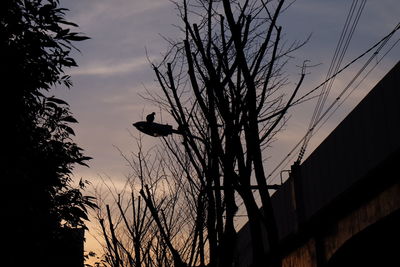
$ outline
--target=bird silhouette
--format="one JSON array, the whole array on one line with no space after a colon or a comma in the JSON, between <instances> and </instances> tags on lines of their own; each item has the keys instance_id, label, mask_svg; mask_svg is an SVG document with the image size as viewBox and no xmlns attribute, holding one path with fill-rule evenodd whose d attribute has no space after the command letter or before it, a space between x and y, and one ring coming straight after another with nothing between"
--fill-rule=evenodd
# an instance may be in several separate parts
<instances>
[{"instance_id":1,"label":"bird silhouette","mask_svg":"<svg viewBox=\"0 0 400 267\"><path fill-rule=\"evenodd\" d=\"M153 113L147 115L146 117L146 121L149 123L152 123L154 121L155 117L155 112L151 112Z\"/></svg>"}]
</instances>

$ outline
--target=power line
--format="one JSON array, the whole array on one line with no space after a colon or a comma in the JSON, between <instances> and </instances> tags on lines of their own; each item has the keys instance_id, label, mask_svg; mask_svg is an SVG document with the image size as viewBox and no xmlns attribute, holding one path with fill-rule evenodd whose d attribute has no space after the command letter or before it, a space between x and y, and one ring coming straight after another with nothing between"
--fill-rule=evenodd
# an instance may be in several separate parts
<instances>
[{"instance_id":1,"label":"power line","mask_svg":"<svg viewBox=\"0 0 400 267\"><path fill-rule=\"evenodd\" d=\"M362 83L367 77L386 56L400 41L399 37L392 45L382 56L374 65L364 76L350 92L346 96L336 107L324 120L313 133L312 136L318 132L326 123L339 108L348 98ZM294 152L303 140L302 138L293 149L289 152L288 156L290 155L292 156L289 158L285 158L283 162L286 161L282 168L285 168L289 162L293 159L295 155L290 154ZM371 58L371 62L376 55L377 57L377 52L375 52ZM268 176L270 178L272 175L277 170L273 169L275 170ZM275 180L275 176L271 181ZM342 97L338 97L337 100L338 100Z\"/></svg>"},{"instance_id":2,"label":"power line","mask_svg":"<svg viewBox=\"0 0 400 267\"><path fill-rule=\"evenodd\" d=\"M363 57L387 39L391 39L390 38L396 31L400 29L400 22L393 30L379 41L363 53L351 61L346 65L330 77L317 86L307 93L292 103L292 106L296 105L301 102L305 99L309 97L309 96L320 88L325 84L345 70L354 63Z\"/></svg>"},{"instance_id":3,"label":"power line","mask_svg":"<svg viewBox=\"0 0 400 267\"><path fill-rule=\"evenodd\" d=\"M318 131L331 117L339 108L348 98L362 83L366 78L376 67L389 52L399 43L400 39L399 39L394 42L394 43L385 53L373 66L364 76L353 88L346 96L326 118L320 125L316 131ZM371 59L372 62L373 58L378 54L374 54L374 55ZM341 97L344 94L341 94L340 99Z\"/></svg>"},{"instance_id":4,"label":"power line","mask_svg":"<svg viewBox=\"0 0 400 267\"><path fill-rule=\"evenodd\" d=\"M304 99L317 90L334 77L346 69L351 65L367 54L375 48L378 47L361 69L345 88L344 88L342 92L313 125L310 129L314 129L335 105L354 82L376 56L394 34L394 33L400 29L400 23L398 23L394 29L388 34L359 56L352 60L345 66L339 70L334 74L312 90L295 101L295 105L296 104ZM266 179L270 179L278 169L290 158L290 161L295 156L291 155L295 152L300 145L307 137L309 135L313 136L317 131L313 132L309 130L300 140L289 152L284 158L271 172ZM386 52L380 60L396 45L399 41L398 39L395 44ZM321 125L317 130L321 129ZM286 162L285 166L288 164Z\"/></svg>"},{"instance_id":5,"label":"power line","mask_svg":"<svg viewBox=\"0 0 400 267\"><path fill-rule=\"evenodd\" d=\"M326 76L326 80L334 73L338 71L345 55L363 10L365 6L366 0L361 1L355 16L354 20L352 19L358 4L358 0L353 0L352 5L347 16L346 21L344 25L337 45L328 71ZM311 119L307 131L307 135L303 142L302 146L299 153L297 161L300 162L305 152L313 132L313 126L320 116L334 82L335 78L332 78L329 82L324 84L320 94Z\"/></svg>"},{"instance_id":6,"label":"power line","mask_svg":"<svg viewBox=\"0 0 400 267\"><path fill-rule=\"evenodd\" d=\"M293 102L292 106L296 105L303 102L305 100L311 98L310 95L316 91L349 67L350 66L362 58L367 54L380 45L381 45L373 54L367 62L367 66L387 42L394 34L394 33L400 29L400 23L398 23L394 29L390 33L385 36L379 41L372 46L357 57L352 60L343 67L339 69L333 74L328 78L316 87L295 101ZM284 158L270 173L267 177L267 179L271 179L275 172L286 162L285 167L288 163L288 162L294 158L293 152L297 149L307 136L308 132L299 141L290 151ZM313 126L314 129L322 119L332 108L334 104L327 109L327 110ZM382 57L377 64L386 56L389 52L400 40L400 38ZM319 129L325 124L327 120L325 120L311 136L318 132ZM244 205L243 199L240 204L237 205L239 209ZM347 86L341 94L342 96L349 86ZM366 77L372 70L371 69L363 79L367 78ZM341 98L339 97L334 103L336 103ZM342 101L344 102L348 96ZM364 70L366 66L361 69ZM332 116L333 112L329 115ZM358 73L357 77L360 75ZM338 109L336 108L334 112Z\"/></svg>"}]
</instances>

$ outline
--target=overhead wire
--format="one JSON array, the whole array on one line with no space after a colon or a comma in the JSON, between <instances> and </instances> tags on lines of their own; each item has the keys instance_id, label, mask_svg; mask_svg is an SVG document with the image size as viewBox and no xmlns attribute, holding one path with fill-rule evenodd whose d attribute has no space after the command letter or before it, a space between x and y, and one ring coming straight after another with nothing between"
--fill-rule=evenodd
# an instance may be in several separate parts
<instances>
[{"instance_id":1,"label":"overhead wire","mask_svg":"<svg viewBox=\"0 0 400 267\"><path fill-rule=\"evenodd\" d=\"M348 98L363 82L376 67L387 55L400 41L399 37L392 45L382 56L374 65L364 76L357 84L336 107L324 120L315 130L312 135L316 134L326 123L339 108ZM268 177L271 181L275 180L276 177L271 179L272 176L276 171L279 167L285 168L289 162L291 162L295 156L295 154L291 155L305 139L301 139L289 153L288 153L286 158L277 166L278 168L276 168L272 171ZM373 57L377 56L377 55L376 51L373 55ZM289 159L288 156L292 156ZM371 61L373 60L372 58Z\"/></svg>"},{"instance_id":2,"label":"overhead wire","mask_svg":"<svg viewBox=\"0 0 400 267\"><path fill-rule=\"evenodd\" d=\"M393 30L372 46L357 57L352 60L339 70L330 77L311 90L309 91L305 94L292 103L292 106L296 105L299 103L303 102L305 99L310 98L310 95L317 91L320 88L326 83L330 81L330 80L334 78L349 67L374 49L387 39L391 37L394 33L400 29L400 22Z\"/></svg>"},{"instance_id":3,"label":"overhead wire","mask_svg":"<svg viewBox=\"0 0 400 267\"><path fill-rule=\"evenodd\" d=\"M267 177L268 181L272 178L275 172L286 162L285 166L294 158L293 154L304 141L309 137L311 137L318 132L321 127L322 127L338 108L338 106L321 125L314 131L311 129L314 129L328 113L339 100L342 96L354 82L366 67L379 52L382 48L393 35L397 31L400 29L400 22L392 31L372 46L357 57L347 63L344 67L340 68L341 63L336 65L335 71L328 76L323 82L295 101L294 101L293 105L300 103L305 99L307 99L310 95L329 82L335 80L333 79L350 66L370 52L379 45L379 47L373 54L367 62L352 80L350 83L335 100L322 115L318 116L319 117L314 123L304 136L296 144L283 159L270 173ZM346 51L351 38L354 33L354 29L358 22L362 11L365 5L366 0L363 0L357 12L356 18L353 22L350 33L344 45ZM376 65L381 61L400 40L400 38L381 58ZM358 87L374 68L372 68L363 78L356 87ZM343 49L342 51L339 62L342 62L344 56ZM244 204L242 200L238 207L239 208ZM347 95L340 105L350 96ZM350 93L355 90L355 87ZM325 95L321 93L320 95Z\"/></svg>"},{"instance_id":4,"label":"overhead wire","mask_svg":"<svg viewBox=\"0 0 400 267\"><path fill-rule=\"evenodd\" d=\"M366 0L362 0L360 5L358 7L358 0L353 0L352 5L349 11L338 42L328 71L326 77L326 79L338 71L340 67L354 33L359 20L361 16L363 10L365 6ZM298 156L297 161L300 162L305 152L313 132L313 127L312 127L321 115L321 113L327 100L335 79L335 77L323 85L322 91L319 97L307 130L307 135L304 140ZM354 19L353 19L357 6L358 8Z\"/></svg>"},{"instance_id":5,"label":"overhead wire","mask_svg":"<svg viewBox=\"0 0 400 267\"><path fill-rule=\"evenodd\" d=\"M343 28L339 39L331 62L330 66L326 75L326 79L330 77L334 68L334 66L336 62L338 54L340 50L349 25L356 6L357 1L353 0L351 7L348 14ZM330 93L328 91L327 93L328 84L330 83L325 83L321 90L321 94L319 95L317 103L313 113L307 130L312 129L312 126L318 116L318 112L322 105L323 100L325 95ZM302 149L300 150L300 154L302 154L302 151L305 150L305 147L308 142L309 137L311 133L310 131L310 134L306 136L305 140L304 138ZM299 158L303 156L299 155ZM334 79L330 80L333 81Z\"/></svg>"},{"instance_id":6,"label":"overhead wire","mask_svg":"<svg viewBox=\"0 0 400 267\"><path fill-rule=\"evenodd\" d=\"M394 29L387 35L374 45L366 51L337 72L332 76L336 76L346 68L378 46L379 46L353 78L349 83L342 91L339 95L320 117L312 126L310 129L314 129L331 110L366 68L371 62L379 53L396 31L400 30L400 23L398 23ZM315 131L310 131L305 134L296 144L289 152L284 158L270 173L266 179L271 179L275 172L282 167L285 162L286 162L285 166L294 158L293 154L304 141L308 135L312 136L318 132L320 128L324 125L329 118L327 118ZM400 39L398 39L378 61L378 63L399 43ZM374 69L372 68L355 87L358 87L361 83L370 73ZM314 91L319 88L325 83L329 81L333 77L331 77L315 88L311 91ZM330 118L336 110L337 112L338 107L330 114ZM300 98L301 99L309 95L310 92ZM349 97L347 96L342 102L343 102ZM352 93L355 89L353 87Z\"/></svg>"},{"instance_id":7,"label":"overhead wire","mask_svg":"<svg viewBox=\"0 0 400 267\"><path fill-rule=\"evenodd\" d=\"M353 87L353 88L346 96L342 101L335 109L324 121L321 125L325 123L325 121L329 119L333 114L348 98L364 81L369 75L379 64L386 55L400 42L400 38L398 39L397 39L387 51L383 54L381 58L377 60L377 61L373 66L364 76L357 84L357 85Z\"/></svg>"},{"instance_id":8,"label":"overhead wire","mask_svg":"<svg viewBox=\"0 0 400 267\"><path fill-rule=\"evenodd\" d=\"M337 57L340 50L341 49L344 38L347 32L348 27L350 23L350 21L354 12L357 1L353 0L352 5L347 16L345 23L343 28L337 45L328 71L326 75L326 79L330 77L333 71L334 67L336 63ZM321 94L316 105L316 107L312 116L309 127L311 127L315 119L318 115L317 115L319 108L322 104L321 103L326 91L329 86L326 86L330 83L327 83L322 87ZM329 82L332 83L333 79Z\"/></svg>"},{"instance_id":9,"label":"overhead wire","mask_svg":"<svg viewBox=\"0 0 400 267\"><path fill-rule=\"evenodd\" d=\"M355 20L354 20L349 33L347 37L346 42L343 49L342 50L338 61L337 62L335 69L333 72L334 73L338 71L343 60L344 56L346 53L351 40L354 33L364 7L367 0L363 0L357 12L357 14ZM329 85L328 86L327 93L324 95L322 104L318 111L316 118L318 118L320 115L324 106L330 91L333 85L335 79L333 79L328 83Z\"/></svg>"},{"instance_id":10,"label":"overhead wire","mask_svg":"<svg viewBox=\"0 0 400 267\"><path fill-rule=\"evenodd\" d=\"M335 108L324 120L318 127L316 130L317 131L322 127L343 104L348 98L363 82L376 67L389 52L399 43L400 39L400 38L393 43L393 44L385 53L373 66L364 76L353 88L343 99ZM376 54L375 53L371 59L371 61L378 55ZM343 96L344 92L343 93L339 98L340 98Z\"/></svg>"}]
</instances>

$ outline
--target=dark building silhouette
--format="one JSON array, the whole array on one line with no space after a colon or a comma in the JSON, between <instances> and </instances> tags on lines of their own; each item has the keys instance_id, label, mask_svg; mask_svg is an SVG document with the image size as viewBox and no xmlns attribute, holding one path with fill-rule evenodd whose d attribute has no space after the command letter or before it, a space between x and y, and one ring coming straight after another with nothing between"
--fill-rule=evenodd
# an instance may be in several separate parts
<instances>
[{"instance_id":1,"label":"dark building silhouette","mask_svg":"<svg viewBox=\"0 0 400 267\"><path fill-rule=\"evenodd\" d=\"M62 228L59 234L57 239L52 242L54 242L48 254L49 258L49 262L52 263L52 266L63 267L84 267L84 228Z\"/></svg>"},{"instance_id":2,"label":"dark building silhouette","mask_svg":"<svg viewBox=\"0 0 400 267\"><path fill-rule=\"evenodd\" d=\"M277 222L284 267L321 266L400 266L400 172L400 61L369 93L305 161L299 166L293 165L290 177L272 197L272 201ZM238 233L235 267L249 266L252 261L249 227L247 223Z\"/></svg>"}]
</instances>

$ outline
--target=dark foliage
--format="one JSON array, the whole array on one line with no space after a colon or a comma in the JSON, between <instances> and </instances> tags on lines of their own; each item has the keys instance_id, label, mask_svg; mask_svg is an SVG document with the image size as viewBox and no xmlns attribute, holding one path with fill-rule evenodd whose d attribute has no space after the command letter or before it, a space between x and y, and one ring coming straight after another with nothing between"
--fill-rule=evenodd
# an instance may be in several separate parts
<instances>
[{"instance_id":1,"label":"dark foliage","mask_svg":"<svg viewBox=\"0 0 400 267\"><path fill-rule=\"evenodd\" d=\"M3 243L7 249L4 260L8 263L4 266L26 265L29 261L30 266L51 266L49 250L63 227L84 227L84 222L87 218L87 207L93 207L92 198L81 194L85 184L82 180L75 189L72 185L71 172L75 164L86 165L85 161L91 158L84 156L82 149L72 140L74 132L69 124L77 122L71 114L68 104L63 100L50 96L49 90L57 84L72 85L69 76L64 74L64 68L77 66L76 62L69 55L74 46L71 42L89 39L79 33L71 32L69 28L78 26L65 20L65 9L59 7L59 0L2 0L0 6L0 53L3 144L3 157L5 162L1 177L2 201L2 221L5 225L3 229L5 233Z\"/></svg>"}]
</instances>

